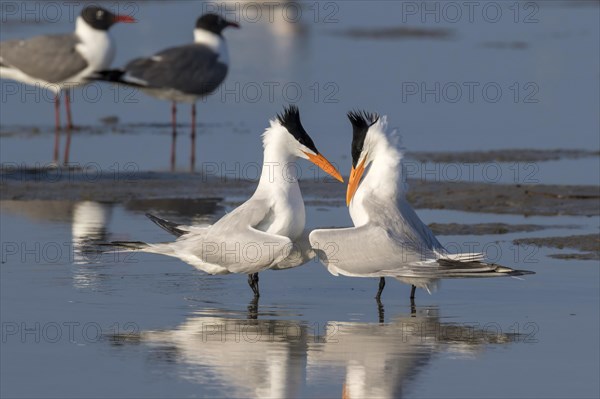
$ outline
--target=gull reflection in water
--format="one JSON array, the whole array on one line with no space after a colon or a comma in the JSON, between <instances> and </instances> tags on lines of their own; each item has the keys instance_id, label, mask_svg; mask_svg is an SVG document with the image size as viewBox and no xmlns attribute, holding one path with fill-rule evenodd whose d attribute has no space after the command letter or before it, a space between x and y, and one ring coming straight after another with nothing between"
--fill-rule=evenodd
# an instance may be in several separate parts
<instances>
[{"instance_id":1,"label":"gull reflection in water","mask_svg":"<svg viewBox=\"0 0 600 399\"><path fill-rule=\"evenodd\" d=\"M256 304L251 303L247 319L218 316L229 312L213 310L195 314L174 330L148 331L133 335L112 336L111 342L116 346L133 342L149 346L151 360L167 366L180 378L218 391L228 397L281 398L303 396L308 389L339 390L339 395L348 398L390 398L401 397L416 375L425 369L436 353L451 352L460 356L473 357L487 346L494 344L508 344L515 341L517 334L503 334L494 328L441 322L436 309L421 310L413 314L395 317L390 323L382 324L331 321L317 328L318 324L304 321L271 319L254 320L257 314Z\"/></svg>"},{"instance_id":2,"label":"gull reflection in water","mask_svg":"<svg viewBox=\"0 0 600 399\"><path fill-rule=\"evenodd\" d=\"M328 322L323 332L323 339L309 345L308 358L308 383L318 383L329 374L346 374L340 391L342 398L398 398L406 394L406 389L414 379L429 363L436 353L452 352L461 356L473 357L489 344L507 344L515 341L517 334L504 334L498 331L495 324L487 326L467 325L452 323L442 323L435 308L431 308L403 316L397 316L388 324L379 324L348 322Z\"/></svg>"}]
</instances>

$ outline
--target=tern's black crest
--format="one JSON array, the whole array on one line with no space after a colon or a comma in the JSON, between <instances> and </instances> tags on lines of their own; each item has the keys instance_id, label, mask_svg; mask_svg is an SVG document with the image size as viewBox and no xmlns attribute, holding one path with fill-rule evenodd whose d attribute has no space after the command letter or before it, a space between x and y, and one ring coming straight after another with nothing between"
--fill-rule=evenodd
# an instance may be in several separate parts
<instances>
[{"instance_id":1,"label":"tern's black crest","mask_svg":"<svg viewBox=\"0 0 600 399\"><path fill-rule=\"evenodd\" d=\"M300 120L299 109L293 105L284 108L284 113L276 115L279 121L289 132L299 142L317 154L319 153L313 141L303 127Z\"/></svg>"},{"instance_id":2,"label":"tern's black crest","mask_svg":"<svg viewBox=\"0 0 600 399\"><path fill-rule=\"evenodd\" d=\"M353 136L351 152L352 156L352 164L355 169L361 154L368 129L379 120L379 116L375 113L369 113L365 111L356 111L356 110L348 113L347 115L353 127Z\"/></svg>"},{"instance_id":3,"label":"tern's black crest","mask_svg":"<svg viewBox=\"0 0 600 399\"><path fill-rule=\"evenodd\" d=\"M216 14L209 13L203 15L197 19L196 25L196 29L201 29L209 31L218 35L221 35L222 31L229 26L238 27L240 26L237 23L229 21Z\"/></svg>"},{"instance_id":4,"label":"tern's black crest","mask_svg":"<svg viewBox=\"0 0 600 399\"><path fill-rule=\"evenodd\" d=\"M81 16L85 22L93 28L99 30L107 30L113 25L117 22L114 14L107 10L103 8L96 6L90 6L82 9Z\"/></svg>"}]
</instances>

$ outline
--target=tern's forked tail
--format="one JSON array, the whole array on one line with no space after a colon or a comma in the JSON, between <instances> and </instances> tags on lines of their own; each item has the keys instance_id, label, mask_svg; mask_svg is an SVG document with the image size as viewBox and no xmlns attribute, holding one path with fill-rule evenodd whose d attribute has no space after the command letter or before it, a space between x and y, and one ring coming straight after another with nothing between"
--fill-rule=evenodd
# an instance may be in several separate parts
<instances>
[{"instance_id":1,"label":"tern's forked tail","mask_svg":"<svg viewBox=\"0 0 600 399\"><path fill-rule=\"evenodd\" d=\"M491 263L487 263L482 261L466 261L447 259L440 259L436 262L441 266L438 272L443 278L466 278L489 277L518 276L533 274L535 274L535 272L524 270L518 270L503 266Z\"/></svg>"},{"instance_id":2,"label":"tern's forked tail","mask_svg":"<svg viewBox=\"0 0 600 399\"><path fill-rule=\"evenodd\" d=\"M114 241L109 244L106 244L120 249L133 250L141 250L145 249L149 247L149 244L139 241Z\"/></svg>"}]
</instances>

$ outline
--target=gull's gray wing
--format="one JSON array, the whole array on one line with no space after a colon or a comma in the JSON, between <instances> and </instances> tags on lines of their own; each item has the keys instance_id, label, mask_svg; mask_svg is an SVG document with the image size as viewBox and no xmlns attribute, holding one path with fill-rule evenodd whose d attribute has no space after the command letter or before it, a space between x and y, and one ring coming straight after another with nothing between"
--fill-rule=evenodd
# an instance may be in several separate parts
<instances>
[{"instance_id":1,"label":"gull's gray wing","mask_svg":"<svg viewBox=\"0 0 600 399\"><path fill-rule=\"evenodd\" d=\"M196 44L191 44L167 49L147 58L140 58L133 60L126 65L123 80L148 88L159 89L173 89L185 93L200 95L208 94L216 89L226 77L228 69L227 65L218 61L218 55L207 46Z\"/></svg>"},{"instance_id":2,"label":"gull's gray wing","mask_svg":"<svg viewBox=\"0 0 600 399\"><path fill-rule=\"evenodd\" d=\"M88 66L88 61L75 49L80 40L73 34L63 34L59 35L51 35L39 36L24 40L13 40L0 43L0 64L9 68L15 68L32 77L51 83L60 83L74 77Z\"/></svg>"}]
</instances>

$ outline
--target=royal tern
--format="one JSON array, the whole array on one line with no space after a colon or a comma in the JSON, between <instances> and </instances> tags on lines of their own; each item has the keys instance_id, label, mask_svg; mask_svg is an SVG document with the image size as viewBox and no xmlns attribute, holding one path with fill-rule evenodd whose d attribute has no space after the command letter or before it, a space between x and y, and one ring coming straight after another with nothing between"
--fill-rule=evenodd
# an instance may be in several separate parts
<instances>
[{"instance_id":1,"label":"royal tern","mask_svg":"<svg viewBox=\"0 0 600 399\"><path fill-rule=\"evenodd\" d=\"M403 178L401 163L403 154L399 147L397 135L388 132L386 118L364 112L350 112L348 116L353 128L352 153L352 167L348 184L346 201L355 227L340 229L323 229L311 231L309 239L320 260L332 274L356 277L380 277L380 283L376 298L379 302L385 283L385 277L392 277L411 285L411 301L417 287L429 290L442 278L514 276L533 273L528 271L516 270L486 262L484 253L466 253L452 254L447 251L430 230L419 218L405 197L407 187ZM325 248L335 248L335 251L326 251Z\"/></svg>"},{"instance_id":2,"label":"royal tern","mask_svg":"<svg viewBox=\"0 0 600 399\"><path fill-rule=\"evenodd\" d=\"M65 104L67 115L67 125L69 129L73 127L71 115L69 88L87 83L87 79L94 72L108 68L112 62L115 54L115 43L108 31L117 22L131 23L136 21L133 17L125 15L116 15L103 8L95 6L85 7L76 21L76 28L73 33L65 34L37 36L29 39L4 41L0 43L0 78L11 79L31 85L38 85L55 93L55 118L57 131L60 127L60 91L65 90Z\"/></svg>"},{"instance_id":3,"label":"royal tern","mask_svg":"<svg viewBox=\"0 0 600 399\"><path fill-rule=\"evenodd\" d=\"M112 242L116 246L175 257L209 274L245 273L249 275L248 281L256 296L259 297L258 272L268 269L280 269L298 266L309 260L312 255L305 231L305 209L296 174L297 168L295 161L300 158L309 160L338 180L343 182L341 175L318 151L313 141L301 124L298 108L290 105L276 118L270 121L270 127L263 133L264 160L260 179L256 191L250 199L212 225L198 226L179 226L150 215L152 220L178 237L175 242L152 244L137 242Z\"/></svg>"},{"instance_id":4,"label":"royal tern","mask_svg":"<svg viewBox=\"0 0 600 399\"><path fill-rule=\"evenodd\" d=\"M172 136L174 142L176 137L176 106L177 102L191 103L191 109L192 169L195 161L196 108L195 103L200 99L208 95L218 88L224 80L228 72L229 60L227 43L222 35L223 30L228 27L240 28L236 22L226 20L218 15L209 13L198 18L194 30L194 43L165 49L149 57L133 59L124 68L102 71L95 75L96 79L137 87L152 96L172 102ZM172 146L171 163L175 163L174 146Z\"/></svg>"}]
</instances>

